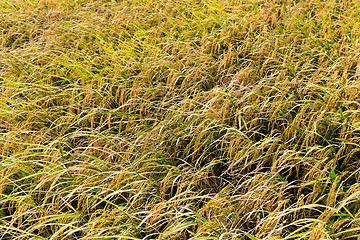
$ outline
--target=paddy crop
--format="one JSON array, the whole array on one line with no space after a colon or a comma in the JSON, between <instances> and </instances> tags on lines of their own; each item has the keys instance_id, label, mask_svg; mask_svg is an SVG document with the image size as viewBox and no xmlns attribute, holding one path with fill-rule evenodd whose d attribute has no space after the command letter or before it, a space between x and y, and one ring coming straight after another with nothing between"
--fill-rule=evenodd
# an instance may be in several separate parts
<instances>
[{"instance_id":1,"label":"paddy crop","mask_svg":"<svg viewBox=\"0 0 360 240\"><path fill-rule=\"evenodd\" d=\"M95 0L2 0L0 4L0 239L199 239L311 239L359 239L360 229L360 60L360 2L347 0L326 1L254 0L123 0L119 1Z\"/></svg>"}]
</instances>

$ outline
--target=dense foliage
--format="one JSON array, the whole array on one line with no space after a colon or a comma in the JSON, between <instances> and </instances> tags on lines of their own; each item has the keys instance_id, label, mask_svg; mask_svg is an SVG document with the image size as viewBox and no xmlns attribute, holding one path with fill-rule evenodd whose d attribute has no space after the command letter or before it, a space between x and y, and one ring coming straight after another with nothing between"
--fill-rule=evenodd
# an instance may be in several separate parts
<instances>
[{"instance_id":1,"label":"dense foliage","mask_svg":"<svg viewBox=\"0 0 360 240\"><path fill-rule=\"evenodd\" d=\"M1 0L0 8L0 239L234 239L356 239L360 232L360 81L360 2L347 0L223 0Z\"/></svg>"}]
</instances>

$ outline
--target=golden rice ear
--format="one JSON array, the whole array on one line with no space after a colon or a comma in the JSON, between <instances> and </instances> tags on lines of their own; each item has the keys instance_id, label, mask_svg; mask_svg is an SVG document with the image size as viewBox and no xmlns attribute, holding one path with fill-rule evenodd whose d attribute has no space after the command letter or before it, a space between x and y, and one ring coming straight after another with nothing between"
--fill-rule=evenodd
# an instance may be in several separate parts
<instances>
[{"instance_id":1,"label":"golden rice ear","mask_svg":"<svg viewBox=\"0 0 360 240\"><path fill-rule=\"evenodd\" d=\"M312 228L310 233L309 235L309 239L313 240L322 239L329 239L326 228L325 229L324 223L316 223L318 224L314 224L313 228Z\"/></svg>"},{"instance_id":2,"label":"golden rice ear","mask_svg":"<svg viewBox=\"0 0 360 240\"><path fill-rule=\"evenodd\" d=\"M358 50L360 13L358 1L228 0L121 0L67 0L7 0L0 3L0 239L159 239L253 239L355 239L360 234L358 220L360 207L358 203L360 171L360 116L359 112L360 92Z\"/></svg>"}]
</instances>

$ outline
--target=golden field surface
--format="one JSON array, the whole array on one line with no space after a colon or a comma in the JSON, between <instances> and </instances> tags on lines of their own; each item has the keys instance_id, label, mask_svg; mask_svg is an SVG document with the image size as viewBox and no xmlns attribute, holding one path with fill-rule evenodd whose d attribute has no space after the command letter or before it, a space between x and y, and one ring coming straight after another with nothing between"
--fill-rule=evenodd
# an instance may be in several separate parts
<instances>
[{"instance_id":1,"label":"golden field surface","mask_svg":"<svg viewBox=\"0 0 360 240\"><path fill-rule=\"evenodd\" d=\"M360 2L348 0L124 0L1 0L0 5L0 239L34 240L113 239L204 240L208 239L243 240L307 239L311 240L342 239L357 240L360 230Z\"/></svg>"}]
</instances>

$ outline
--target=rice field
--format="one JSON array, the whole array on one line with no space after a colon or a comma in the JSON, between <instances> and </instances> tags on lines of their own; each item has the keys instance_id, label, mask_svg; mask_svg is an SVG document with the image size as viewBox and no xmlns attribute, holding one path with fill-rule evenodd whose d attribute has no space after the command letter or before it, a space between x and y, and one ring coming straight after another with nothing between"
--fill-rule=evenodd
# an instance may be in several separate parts
<instances>
[{"instance_id":1,"label":"rice field","mask_svg":"<svg viewBox=\"0 0 360 240\"><path fill-rule=\"evenodd\" d=\"M259 240L301 239L316 240L355 240L360 238L360 1L347 0L49 0L0 0L0 239L9 240L137 239L180 240L186 239Z\"/></svg>"}]
</instances>

